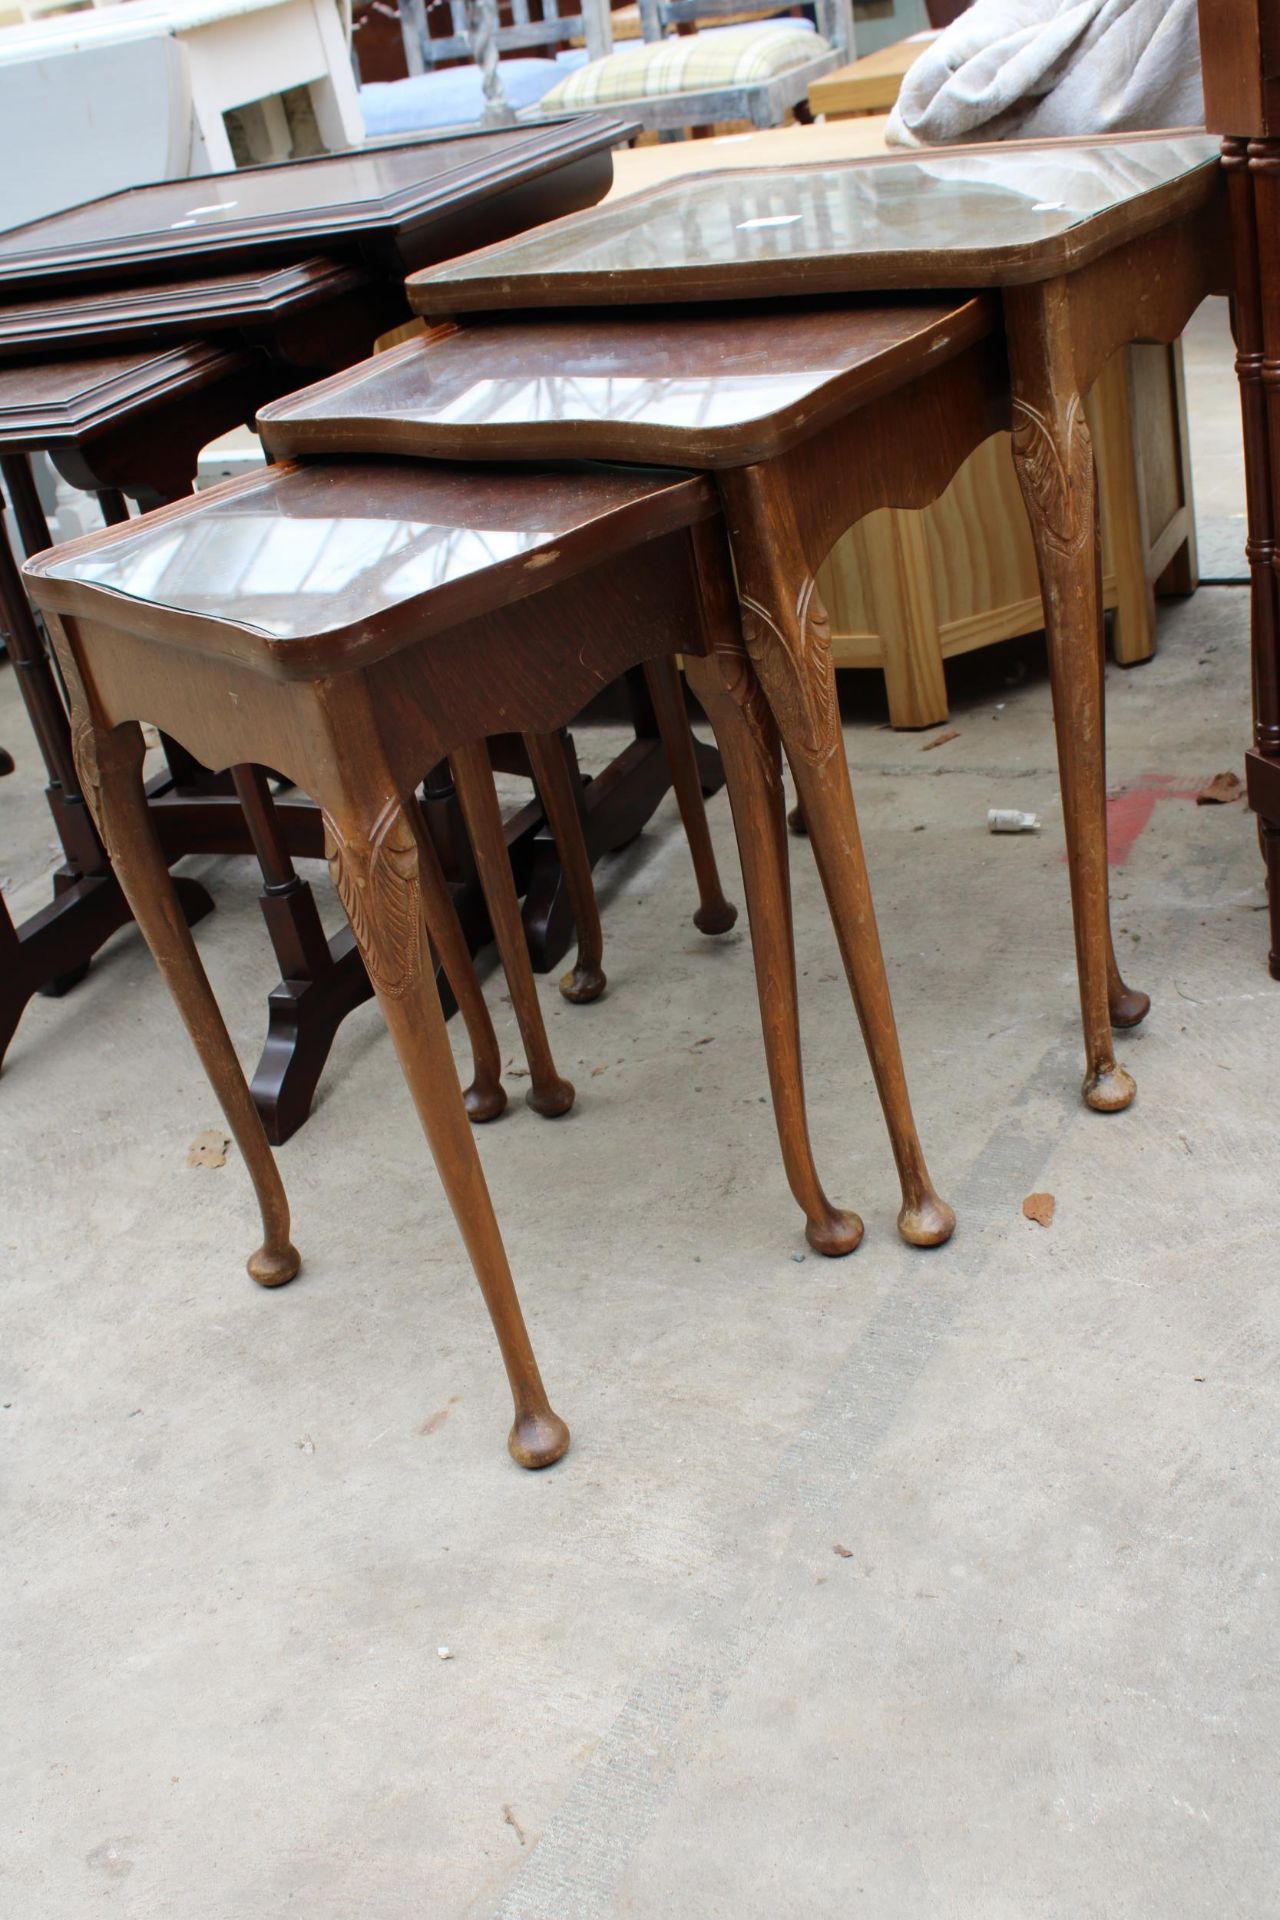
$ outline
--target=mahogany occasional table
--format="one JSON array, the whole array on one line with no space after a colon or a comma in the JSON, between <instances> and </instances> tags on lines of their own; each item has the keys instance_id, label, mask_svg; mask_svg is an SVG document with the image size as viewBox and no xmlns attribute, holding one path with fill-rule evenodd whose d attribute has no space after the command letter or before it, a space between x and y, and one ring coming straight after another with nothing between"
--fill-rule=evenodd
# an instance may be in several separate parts
<instances>
[{"instance_id":1,"label":"mahogany occasional table","mask_svg":"<svg viewBox=\"0 0 1280 1920\"><path fill-rule=\"evenodd\" d=\"M301 259L319 253L362 267L371 276L396 284L408 271L448 257L463 244L500 238L598 201L612 182L611 148L636 130L624 117L602 113L534 126L481 130L155 183L121 191L0 233L0 300L11 301L149 281L187 279Z\"/></svg>"},{"instance_id":2,"label":"mahogany occasional table","mask_svg":"<svg viewBox=\"0 0 1280 1920\"><path fill-rule=\"evenodd\" d=\"M1108 913L1103 722L1103 649L1096 478L1082 398L1120 345L1174 340L1204 295L1229 284L1222 188L1214 143L1194 134L953 149L772 173L744 170L675 182L640 201L617 201L412 277L412 302L429 319L557 308L574 357L550 392L512 396L507 413L524 434L522 457L542 457L554 416L590 417L596 457L633 458L627 379L644 377L644 331L663 308L671 351L662 376L673 391L683 379L688 463L718 465L714 369L705 353L681 359L681 313L698 303L773 302L962 286L1000 289L1015 458L1036 548L1048 642L1084 1027L1086 1102L1107 1112L1130 1104L1135 1083L1115 1059L1111 1028L1132 1026L1147 1013L1147 996L1127 989L1115 964ZM723 490L751 651L784 733L812 834L817 810L805 757L837 756L834 681L813 574L841 527L830 500L817 498L809 458L799 446L779 458L723 453ZM641 308L605 375L591 363L592 333L602 312ZM449 417L447 450L476 456L501 422L477 388L467 433ZM519 328L492 320L467 349L474 364L487 345L494 379L518 348ZM856 495L866 456L852 427L842 450L831 441L830 470ZM830 427L840 387L832 383L830 413L804 421L804 432ZM719 325L750 328L722 305ZM756 378L782 380L762 365Z\"/></svg>"},{"instance_id":3,"label":"mahogany occasional table","mask_svg":"<svg viewBox=\"0 0 1280 1920\"><path fill-rule=\"evenodd\" d=\"M100 494L109 518L123 517L122 490L152 503L190 489L200 448L211 438L250 417L264 395L276 390L268 364L258 356L190 343L163 351L78 362L20 365L0 361L0 464L25 548L31 554L51 545L49 533L28 464L29 453L46 449L72 484ZM19 577L0 512L0 618L27 710L48 771L47 796L65 858L54 877L54 899L18 929L0 902L0 1060L29 998L38 991L59 995L81 978L92 955L130 916L86 807L73 764L67 712ZM213 905L203 887L185 877L176 884L186 912L197 919Z\"/></svg>"}]
</instances>

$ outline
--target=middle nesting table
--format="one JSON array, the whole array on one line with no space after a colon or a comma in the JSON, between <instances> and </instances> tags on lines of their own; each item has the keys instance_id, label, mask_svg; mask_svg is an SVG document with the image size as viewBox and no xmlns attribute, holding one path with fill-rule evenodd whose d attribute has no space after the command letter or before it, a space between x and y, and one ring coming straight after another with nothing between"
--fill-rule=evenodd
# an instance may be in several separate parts
<instances>
[{"instance_id":1,"label":"middle nesting table","mask_svg":"<svg viewBox=\"0 0 1280 1920\"><path fill-rule=\"evenodd\" d=\"M721 614L713 657L685 661L691 683L716 728L731 780L734 754L747 754L734 802L784 1154L800 1052L793 998L768 962L758 930L786 897L786 845L777 772L778 735L790 760L907 1196L920 1190L908 1099L845 758L827 626L812 589L816 566L838 533L880 504L924 505L938 494L973 448L1008 421L1007 384L994 302L979 298L726 316L595 316L590 327L554 320L513 327L442 328L265 410L258 423L274 456L369 453L497 460L608 455L641 465L713 468L732 543L746 639L732 608ZM773 804L742 817L751 775L772 783ZM951 1221L942 1218L908 1238L945 1239ZM848 459L847 424L856 417L859 458ZM782 1057L796 1063L790 1081L775 1071ZM433 469L424 458L421 486L429 491Z\"/></svg>"},{"instance_id":2,"label":"middle nesting table","mask_svg":"<svg viewBox=\"0 0 1280 1920\"><path fill-rule=\"evenodd\" d=\"M858 902L869 899L842 735L828 624L814 585L818 568L837 536L879 507L919 508L937 498L978 444L1011 424L1010 388L997 303L981 296L909 302L618 312L528 317L517 323L441 324L423 337L266 408L258 418L264 441L276 458L376 452L441 459L556 461L572 456L713 471L733 550L748 675L688 663L690 683L714 721L717 701L738 697L760 739L775 722L790 764L862 1026L883 988L877 939ZM1129 1104L1133 1082L1115 1060L1108 1009L1108 975L1124 997L1111 944L1103 891L1103 964L1082 981L1089 1105L1108 1110ZM871 1049L882 1098L891 1098L890 1077ZM758 683L773 721L745 696ZM1067 808L1069 844L1077 824Z\"/></svg>"}]
</instances>

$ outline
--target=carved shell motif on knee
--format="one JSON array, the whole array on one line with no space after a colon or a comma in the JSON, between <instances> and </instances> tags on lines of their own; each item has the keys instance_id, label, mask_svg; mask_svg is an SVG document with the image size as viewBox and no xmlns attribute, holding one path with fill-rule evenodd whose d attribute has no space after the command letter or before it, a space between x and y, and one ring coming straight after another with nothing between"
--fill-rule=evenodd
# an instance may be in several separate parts
<instances>
[{"instance_id":1,"label":"carved shell motif on knee","mask_svg":"<svg viewBox=\"0 0 1280 1920\"><path fill-rule=\"evenodd\" d=\"M774 788L779 785L781 772L778 735L765 695L746 651L742 645L719 644L714 656L721 683L740 711L749 736L766 778Z\"/></svg>"},{"instance_id":2,"label":"carved shell motif on knee","mask_svg":"<svg viewBox=\"0 0 1280 1920\"><path fill-rule=\"evenodd\" d=\"M1079 551L1092 533L1094 519L1092 473L1093 458L1091 437L1081 397L1073 394L1061 419L1054 424L1028 402L1017 398L1013 405L1012 447L1022 485L1035 506L1051 544L1065 555Z\"/></svg>"},{"instance_id":3,"label":"carved shell motif on knee","mask_svg":"<svg viewBox=\"0 0 1280 1920\"><path fill-rule=\"evenodd\" d=\"M747 653L759 672L789 752L799 751L810 765L818 766L831 756L840 738L829 623L812 575L806 576L797 595L794 617L778 619L761 604L744 595L741 600Z\"/></svg>"},{"instance_id":4,"label":"carved shell motif on knee","mask_svg":"<svg viewBox=\"0 0 1280 1920\"><path fill-rule=\"evenodd\" d=\"M400 999L416 985L422 971L424 935L420 895L419 852L413 829L400 801L394 797L387 802L366 839L350 842L328 813L324 814L325 854L335 886L376 990Z\"/></svg>"},{"instance_id":5,"label":"carved shell motif on knee","mask_svg":"<svg viewBox=\"0 0 1280 1920\"><path fill-rule=\"evenodd\" d=\"M84 799L103 846L110 856L112 852L103 806L102 781L96 730L87 712L77 703L72 722L72 754Z\"/></svg>"}]
</instances>

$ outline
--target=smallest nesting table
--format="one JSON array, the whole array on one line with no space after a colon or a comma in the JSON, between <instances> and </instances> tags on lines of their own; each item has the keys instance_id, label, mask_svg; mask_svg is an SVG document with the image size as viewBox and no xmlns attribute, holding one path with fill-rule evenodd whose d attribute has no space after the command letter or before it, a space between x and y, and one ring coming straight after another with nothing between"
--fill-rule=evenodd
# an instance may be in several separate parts
<instances>
[{"instance_id":1,"label":"smallest nesting table","mask_svg":"<svg viewBox=\"0 0 1280 1920\"><path fill-rule=\"evenodd\" d=\"M431 970L425 895L435 857L414 798L420 767L513 724L525 732L549 732L629 667L677 652L707 669L706 692L722 737L743 860L775 1111L788 1177L818 1251L840 1255L858 1245L862 1222L830 1204L817 1179L805 1123L777 741L740 644L713 489L689 476L585 468L544 475L400 462L317 463L272 469L30 561L26 575L47 618L70 693L76 758L85 792L135 914L166 976L256 1182L265 1240L248 1264L255 1280L278 1286L298 1271L284 1195L246 1084L172 890L141 783L143 713L214 769L248 762L276 766L319 800L329 863L496 1328L516 1405L509 1447L522 1466L546 1466L566 1450L569 1432L546 1401L461 1097ZM846 874L850 906L859 922L860 1010L901 1177L903 1237L930 1245L949 1236L955 1217L932 1189L910 1112L868 893Z\"/></svg>"}]
</instances>

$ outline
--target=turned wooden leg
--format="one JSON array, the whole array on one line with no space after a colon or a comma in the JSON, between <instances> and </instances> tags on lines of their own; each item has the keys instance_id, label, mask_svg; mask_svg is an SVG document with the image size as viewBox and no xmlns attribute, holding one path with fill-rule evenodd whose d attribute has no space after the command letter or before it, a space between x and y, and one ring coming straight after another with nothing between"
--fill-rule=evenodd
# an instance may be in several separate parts
<instances>
[{"instance_id":1,"label":"turned wooden leg","mask_svg":"<svg viewBox=\"0 0 1280 1920\"><path fill-rule=\"evenodd\" d=\"M556 1070L542 1016L520 914L488 751L481 741L454 750L449 757L467 831L471 841L492 926L524 1044L531 1080L526 1103L545 1118L567 1114L574 1101L574 1089Z\"/></svg>"},{"instance_id":2,"label":"turned wooden leg","mask_svg":"<svg viewBox=\"0 0 1280 1920\"><path fill-rule=\"evenodd\" d=\"M430 885L426 834L412 793L400 794L371 751L348 763L344 788L318 794L325 818L327 856L334 882L364 959L424 1131L490 1314L511 1386L516 1417L507 1443L515 1461L527 1468L545 1467L561 1457L569 1445L569 1430L549 1406L522 1314L481 1164L461 1099L438 994L428 962L429 936L424 894Z\"/></svg>"},{"instance_id":3,"label":"turned wooden leg","mask_svg":"<svg viewBox=\"0 0 1280 1920\"><path fill-rule=\"evenodd\" d=\"M603 934L590 861L584 836L579 796L566 756L563 734L527 734L523 736L543 812L553 837L570 902L577 938L575 966L558 982L563 997L578 1004L591 1002L603 995L607 982L602 966Z\"/></svg>"},{"instance_id":4,"label":"turned wooden leg","mask_svg":"<svg viewBox=\"0 0 1280 1920\"><path fill-rule=\"evenodd\" d=\"M644 674L687 838L701 904L693 916L696 929L710 937L729 931L737 920L737 909L723 895L705 810L705 803L693 750L693 740L675 659L666 656L644 663Z\"/></svg>"},{"instance_id":5,"label":"turned wooden leg","mask_svg":"<svg viewBox=\"0 0 1280 1920\"><path fill-rule=\"evenodd\" d=\"M806 1238L815 1251L828 1256L849 1254L864 1235L859 1215L833 1206L823 1190L813 1160L806 1117L780 753L776 729L744 653L724 652L706 660L686 655L685 672L713 727L723 762L741 861L774 1116L789 1187L806 1218Z\"/></svg>"},{"instance_id":6,"label":"turned wooden leg","mask_svg":"<svg viewBox=\"0 0 1280 1920\"><path fill-rule=\"evenodd\" d=\"M904 1199L898 1222L901 1237L916 1245L940 1245L954 1232L955 1214L932 1186L914 1122L845 758L828 624L794 519L790 491L777 468L755 467L724 475L722 483L735 560L746 648L775 719L795 782L886 1120Z\"/></svg>"},{"instance_id":7,"label":"turned wooden leg","mask_svg":"<svg viewBox=\"0 0 1280 1920\"><path fill-rule=\"evenodd\" d=\"M1146 996L1133 993L1120 979L1110 935L1106 821L1102 620L1097 487L1091 441L1073 371L1071 329L1064 282L1008 291L1007 306L1013 389L1013 455L1036 550L1047 637L1086 1058L1083 1095L1090 1108L1107 1113L1128 1107L1136 1090L1131 1076L1116 1063L1112 1038L1112 1009L1123 1026L1146 1011Z\"/></svg>"},{"instance_id":8,"label":"turned wooden leg","mask_svg":"<svg viewBox=\"0 0 1280 1920\"><path fill-rule=\"evenodd\" d=\"M1280 241L1274 227L1280 215L1280 142L1270 138L1248 143L1225 141L1223 165L1231 196L1236 286L1237 363L1244 421L1248 548L1251 573L1251 651L1253 706L1253 747L1246 764L1250 803L1259 818L1259 842L1267 878L1270 932L1269 971L1280 980L1280 695L1280 351Z\"/></svg>"},{"instance_id":9,"label":"turned wooden leg","mask_svg":"<svg viewBox=\"0 0 1280 1920\"><path fill-rule=\"evenodd\" d=\"M1260 818L1258 826L1259 842L1266 874L1270 928L1269 971L1273 979L1280 980L1280 820Z\"/></svg>"},{"instance_id":10,"label":"turned wooden leg","mask_svg":"<svg viewBox=\"0 0 1280 1920\"><path fill-rule=\"evenodd\" d=\"M150 814L141 774L145 749L140 727L132 721L112 731L97 727L73 682L73 743L80 782L122 890L177 1005L253 1181L262 1216L264 1243L247 1261L249 1274L261 1285L274 1288L294 1278L301 1260L289 1239L289 1211L280 1176L243 1073L180 906Z\"/></svg>"}]
</instances>

